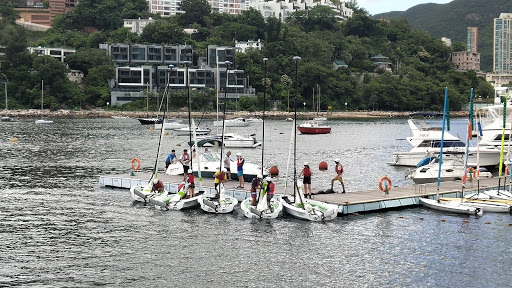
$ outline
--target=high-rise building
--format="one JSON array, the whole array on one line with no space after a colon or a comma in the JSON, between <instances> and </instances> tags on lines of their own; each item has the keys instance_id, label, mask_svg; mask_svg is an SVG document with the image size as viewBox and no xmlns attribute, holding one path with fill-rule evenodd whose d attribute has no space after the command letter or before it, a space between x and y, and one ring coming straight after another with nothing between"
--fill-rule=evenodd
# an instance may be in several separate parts
<instances>
[{"instance_id":1,"label":"high-rise building","mask_svg":"<svg viewBox=\"0 0 512 288\"><path fill-rule=\"evenodd\" d=\"M466 51L469 52L478 53L478 27L467 27L467 40Z\"/></svg>"},{"instance_id":2,"label":"high-rise building","mask_svg":"<svg viewBox=\"0 0 512 288\"><path fill-rule=\"evenodd\" d=\"M501 74L512 74L511 66L512 48L512 29L511 31L512 23L512 13L501 13L499 18L494 18L494 40L493 63L493 72Z\"/></svg>"}]
</instances>

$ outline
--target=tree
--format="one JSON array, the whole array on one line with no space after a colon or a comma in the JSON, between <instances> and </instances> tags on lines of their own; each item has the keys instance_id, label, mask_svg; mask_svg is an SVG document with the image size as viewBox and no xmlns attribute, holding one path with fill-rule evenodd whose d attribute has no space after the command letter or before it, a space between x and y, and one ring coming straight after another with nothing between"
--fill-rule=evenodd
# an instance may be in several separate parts
<instances>
[{"instance_id":1,"label":"tree","mask_svg":"<svg viewBox=\"0 0 512 288\"><path fill-rule=\"evenodd\" d=\"M179 20L180 25L185 27L190 24L197 23L202 26L206 26L208 21L207 19L210 15L211 11L211 7L209 3L205 0L182 0L180 7L182 11L185 11L185 13L181 14Z\"/></svg>"},{"instance_id":2,"label":"tree","mask_svg":"<svg viewBox=\"0 0 512 288\"><path fill-rule=\"evenodd\" d=\"M149 24L145 27L141 36L141 40L147 43L158 43L175 44L184 43L188 38L187 34L184 31L177 23L168 19L161 19Z\"/></svg>"},{"instance_id":3,"label":"tree","mask_svg":"<svg viewBox=\"0 0 512 288\"><path fill-rule=\"evenodd\" d=\"M453 43L451 48L453 52L464 51L466 50L466 45L463 43L459 41L457 41Z\"/></svg>"},{"instance_id":4,"label":"tree","mask_svg":"<svg viewBox=\"0 0 512 288\"><path fill-rule=\"evenodd\" d=\"M90 68L91 69L104 66L111 67L113 72L114 64L110 58L101 50L97 49L86 48L78 50L77 52L66 57L66 61L70 68L75 70L79 70L83 72L86 78L88 76ZM114 76L111 72L104 76Z\"/></svg>"}]
</instances>

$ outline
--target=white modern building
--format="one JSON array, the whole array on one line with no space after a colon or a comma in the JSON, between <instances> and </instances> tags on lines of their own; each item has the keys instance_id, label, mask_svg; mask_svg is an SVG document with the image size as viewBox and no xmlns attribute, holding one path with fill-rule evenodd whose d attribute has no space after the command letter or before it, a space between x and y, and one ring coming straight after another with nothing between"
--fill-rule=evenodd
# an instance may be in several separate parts
<instances>
[{"instance_id":1,"label":"white modern building","mask_svg":"<svg viewBox=\"0 0 512 288\"><path fill-rule=\"evenodd\" d=\"M129 28L131 32L136 33L139 35L142 34L143 29L150 23L154 22L154 20L150 16L149 19L123 19L124 23L124 27Z\"/></svg>"},{"instance_id":2,"label":"white modern building","mask_svg":"<svg viewBox=\"0 0 512 288\"><path fill-rule=\"evenodd\" d=\"M512 32L511 28L512 22L512 13L501 13L499 18L494 18L494 46L493 57L493 72L501 74L512 74L512 69L511 65L512 57Z\"/></svg>"}]
</instances>

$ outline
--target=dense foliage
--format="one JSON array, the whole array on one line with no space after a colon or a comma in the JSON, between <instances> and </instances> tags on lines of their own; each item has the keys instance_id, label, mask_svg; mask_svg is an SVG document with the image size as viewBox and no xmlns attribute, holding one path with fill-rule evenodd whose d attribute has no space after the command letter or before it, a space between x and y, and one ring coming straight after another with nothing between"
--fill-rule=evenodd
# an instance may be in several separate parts
<instances>
[{"instance_id":1,"label":"dense foliage","mask_svg":"<svg viewBox=\"0 0 512 288\"><path fill-rule=\"evenodd\" d=\"M376 18L385 17L394 19L402 17L408 20L412 28L422 30L427 32L436 38L446 37L452 39L452 43L457 41L466 43L467 37L467 27L478 27L478 52L481 53L481 70L491 72L493 60L493 40L494 18L498 18L501 13L510 13L512 10L512 1L506 0L494 0L490 1L472 0L454 0L446 4L437 4L429 3L415 6L403 12L392 12L375 15ZM456 52L461 50L452 49Z\"/></svg>"},{"instance_id":2,"label":"dense foliage","mask_svg":"<svg viewBox=\"0 0 512 288\"><path fill-rule=\"evenodd\" d=\"M146 27L140 36L122 27L121 19L147 16L145 0L123 0L123 5L116 4L116 11L112 0L82 0L76 9L56 18L54 27L30 41L24 30L13 23L12 9L2 8L0 12L5 16L0 24L0 45L6 46L1 69L9 80L9 108L37 108L41 79L45 84L45 98L52 109L105 106L109 99L108 80L114 77L114 63L98 49L100 43L143 43L192 44L195 52L194 61L206 56L206 46L211 45L234 45L233 40L263 40L264 50L252 50L236 54L236 68L246 70L251 84L258 92L258 98L242 97L237 103L230 103L230 109L261 110L263 91L267 87L266 99L279 104L278 109L286 110L294 105L293 97L297 87L297 105L302 109L313 109L313 94L321 91L322 111L329 106L334 110L353 110L366 109L402 111L442 110L444 88L448 87L452 110L462 110L468 101L470 88L475 88L476 95L485 98L493 96L492 86L472 72L456 72L449 59L452 49L425 32L413 30L405 18L380 21L369 17L365 11L356 7L356 15L345 22L336 22L331 10L319 5L307 11L296 11L285 24L273 17L266 22L258 11L250 9L239 15L220 14L209 9L205 0L189 0L181 2L184 7L197 7L179 16L163 17L151 15L156 21ZM66 60L69 67L48 57L29 55L24 48L28 46L71 47L78 51ZM191 91L195 111L204 109L204 103L210 103L211 110L215 105L215 91ZM393 71L376 70L371 58L379 54L389 57ZM64 77L69 68L84 71L85 81L78 85ZM173 93L171 106L176 110L186 106L186 92ZM145 101L138 101L116 109L139 109L145 106ZM334 60L344 60L350 68L333 69ZM198 30L190 36L183 32L184 27ZM296 65L292 58L297 55L303 58ZM266 68L266 80L263 62L264 57L269 59Z\"/></svg>"}]
</instances>

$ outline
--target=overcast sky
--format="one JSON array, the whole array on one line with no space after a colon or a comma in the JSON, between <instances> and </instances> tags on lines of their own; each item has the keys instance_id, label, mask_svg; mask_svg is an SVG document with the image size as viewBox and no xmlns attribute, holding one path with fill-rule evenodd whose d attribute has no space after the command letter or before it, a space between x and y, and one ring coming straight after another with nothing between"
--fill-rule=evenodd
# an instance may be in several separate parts
<instances>
[{"instance_id":1,"label":"overcast sky","mask_svg":"<svg viewBox=\"0 0 512 288\"><path fill-rule=\"evenodd\" d=\"M372 15L386 12L395 11L404 11L411 7L419 4L430 3L435 3L442 4L451 2L453 0L357 0L358 6L368 11Z\"/></svg>"}]
</instances>

